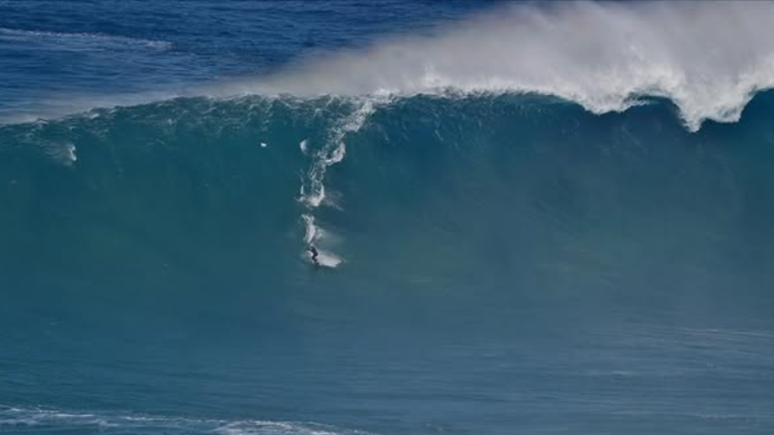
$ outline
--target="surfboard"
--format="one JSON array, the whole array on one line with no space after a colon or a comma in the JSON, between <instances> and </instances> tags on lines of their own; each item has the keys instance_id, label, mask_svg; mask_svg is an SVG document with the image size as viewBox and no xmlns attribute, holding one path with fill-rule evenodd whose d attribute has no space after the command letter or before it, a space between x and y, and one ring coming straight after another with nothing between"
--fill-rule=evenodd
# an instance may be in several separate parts
<instances>
[{"instance_id":1,"label":"surfboard","mask_svg":"<svg viewBox=\"0 0 774 435\"><path fill-rule=\"evenodd\" d=\"M334 268L338 267L342 263L341 259L333 254L323 251L318 249L317 264L312 259L311 253L307 252L306 257L310 263L319 267Z\"/></svg>"}]
</instances>

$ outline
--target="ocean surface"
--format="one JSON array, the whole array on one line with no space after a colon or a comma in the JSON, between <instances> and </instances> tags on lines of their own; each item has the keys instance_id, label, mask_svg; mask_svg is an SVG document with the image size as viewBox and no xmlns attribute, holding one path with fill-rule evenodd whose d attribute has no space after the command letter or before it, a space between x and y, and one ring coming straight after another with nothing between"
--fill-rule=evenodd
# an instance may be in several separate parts
<instances>
[{"instance_id":1,"label":"ocean surface","mask_svg":"<svg viewBox=\"0 0 774 435\"><path fill-rule=\"evenodd\" d=\"M774 433L774 92L774 2L723 2L245 1L103 1L0 1L0 434L125 435L733 435ZM318 248L320 266L312 264L307 246Z\"/></svg>"}]
</instances>

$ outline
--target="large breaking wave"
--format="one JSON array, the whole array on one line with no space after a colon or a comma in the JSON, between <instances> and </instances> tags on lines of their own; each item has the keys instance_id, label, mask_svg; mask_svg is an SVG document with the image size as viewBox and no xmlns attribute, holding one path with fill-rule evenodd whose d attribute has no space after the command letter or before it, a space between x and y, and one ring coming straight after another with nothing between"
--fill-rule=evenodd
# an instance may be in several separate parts
<instances>
[{"instance_id":1,"label":"large breaking wave","mask_svg":"<svg viewBox=\"0 0 774 435\"><path fill-rule=\"evenodd\" d=\"M561 276L580 275L593 287L608 287L643 278L643 263L660 271L661 278L685 279L685 268L694 271L699 282L731 265L741 268L715 282L754 275L758 284L772 279L763 264L772 257L769 228L761 224L774 210L767 192L773 181L770 172L772 130L767 120L772 108L770 94L760 95L740 124L707 126L695 134L686 130L674 115L676 107L662 100L621 113L598 116L562 100L533 95L483 95L362 98L342 97L246 97L238 99L189 98L94 112L52 121L0 127L0 191L4 278L13 277L20 263L59 268L59 273L36 276L34 280L59 279L68 276L112 282L115 276L166 277L175 266L183 277L195 266L215 276L296 276L307 243L317 244L331 267L342 263L369 278L402 279L412 283L443 282L460 278L506 283L519 270L518 280L548 277L551 287L562 288Z\"/></svg>"},{"instance_id":2,"label":"large breaking wave","mask_svg":"<svg viewBox=\"0 0 774 435\"><path fill-rule=\"evenodd\" d=\"M219 97L290 94L298 97L480 93L530 93L555 96L578 103L595 114L620 111L642 102L643 97L669 98L675 104L689 130L697 130L705 120L737 122L744 107L757 92L774 86L774 49L771 45L774 4L767 2L561 2L502 5L487 13L418 35L389 38L358 50L321 54L299 61L273 74L227 81L187 90L116 96L70 96L39 103L38 112L6 116L6 122L38 116L50 117L100 106L135 104L162 98L203 95Z\"/></svg>"},{"instance_id":3,"label":"large breaking wave","mask_svg":"<svg viewBox=\"0 0 774 435\"><path fill-rule=\"evenodd\" d=\"M488 247L495 239L519 241L520 250L550 256L584 233L576 249L604 250L592 235L614 228L669 234L672 239L652 238L639 243L657 243L690 237L684 246L722 254L743 248L735 221L756 220L750 198L771 180L756 165L767 160L770 129L762 120L771 109L770 96L762 95L747 124L698 130L704 121L737 121L756 92L772 86L774 50L768 40L774 4L760 2L608 2L513 6L423 35L383 41L365 49L307 59L269 76L229 81L189 91L198 95L88 112L52 120L0 127L2 227L7 233L3 265L12 273L14 263L33 255L29 234L50 245L77 244L81 256L50 250L56 263L106 261L105 248L117 258L146 250L160 251L159 239L179 252L197 252L205 263L212 251L198 252L195 245L235 249L266 266L280 258L298 258L305 244L319 245L329 266L378 255L385 275L392 260L396 267L416 268L403 251L432 252L435 246ZM452 249L455 257L427 263L460 272L472 264L466 249ZM159 95L135 95L129 100L111 97L96 101L101 105L136 103ZM699 238L694 228L676 230L701 217L712 238ZM155 267L168 261L145 255L130 267ZM531 237L539 233L553 234L555 245ZM57 106L87 108L94 99ZM635 242L626 251L635 258Z\"/></svg>"},{"instance_id":4,"label":"large breaking wave","mask_svg":"<svg viewBox=\"0 0 774 435\"><path fill-rule=\"evenodd\" d=\"M283 331L299 329L302 337L343 329L357 337L333 340L360 358L358 339L377 342L383 329L414 335L440 330L451 336L467 328L502 332L507 341L493 341L471 355L486 357L488 346L500 353L502 342L527 351L535 342L518 340L572 330L575 317L597 320L615 345L589 348L588 355L537 351L525 364L565 373L562 356L580 356L576 371L639 379L640 384L598 384L600 412L613 419L634 409L647 419L670 414L694 390L714 400L742 391L767 375L764 331L748 342L713 331L704 335L648 336L635 319L637 332L606 331L621 318L643 316L671 331L670 321L692 316L715 327L767 318L773 304L774 218L774 92L774 45L770 44L774 2L587 2L500 6L496 12L419 35L386 40L364 49L304 59L274 75L229 80L181 93L86 96L40 102L37 121L0 125L0 308L12 350L39 348L42 363L49 368L51 352L67 347L72 369L52 370L49 377L75 370L87 380L90 374L77 349L126 346L126 337L152 337L172 325L170 335L224 341L244 324L248 342L284 342ZM105 411L37 407L64 390L55 385L10 406L0 405L0 432L59 431L102 433L366 435L356 430L299 421L268 415L270 421ZM727 400L691 401L683 416L693 424L716 425L721 419L765 425L770 419L742 401L729 413ZM0 29L0 37L47 43L68 37L70 44L166 50L164 43L87 34L57 34ZM31 322L49 333L61 322L76 330L72 343L53 333L40 347L24 332ZM321 352L336 361L318 369L327 386L316 391L338 394L338 382L327 384L328 370L348 370L327 342ZM366 381L349 393L351 402L384 401ZM68 379L91 402L112 371L79 385ZM659 393L656 401L615 400L619 391ZM436 391L449 394L445 382L417 383L421 401ZM10 396L28 389L41 367L32 362L32 378L10 383ZM577 390L560 375L548 395L572 389L568 402L576 403ZM321 268L312 267L305 251L310 244L319 248ZM128 398L147 410L155 389ZM463 409L466 382L446 410ZM696 373L719 383L710 389L698 388ZM721 364L697 370L717 350ZM510 376L519 366L508 363L492 370ZM292 395L319 388L305 384L289 388ZM87 332L100 328L110 332L92 342ZM525 416L546 405L540 400L524 407ZM256 395L259 402L275 394L274 386ZM118 377L121 392L139 387ZM148 356L138 339L136 360ZM673 388L665 398L651 385ZM452 345L442 364L459 356ZM395 347L398 360L414 350ZM243 342L237 341L236 359L243 359ZM378 333L359 337L361 325ZM20 113L3 121L26 119L31 113ZM22 357L9 365L29 368ZM243 399L240 392L218 406ZM687 376L677 383L667 372ZM651 358L639 367L638 355Z\"/></svg>"},{"instance_id":5,"label":"large breaking wave","mask_svg":"<svg viewBox=\"0 0 774 435\"><path fill-rule=\"evenodd\" d=\"M432 93L453 91L534 93L558 96L578 103L594 113L625 110L644 96L667 97L676 104L690 129L698 130L703 120L736 121L745 105L757 90L770 88L774 83L774 49L769 43L774 15L774 4L766 2L580 2L510 7L423 37L408 38L382 43L360 52L348 53L305 63L290 75L285 71L279 76L243 84L243 92L286 92L298 95L395 93L400 94Z\"/></svg>"}]
</instances>

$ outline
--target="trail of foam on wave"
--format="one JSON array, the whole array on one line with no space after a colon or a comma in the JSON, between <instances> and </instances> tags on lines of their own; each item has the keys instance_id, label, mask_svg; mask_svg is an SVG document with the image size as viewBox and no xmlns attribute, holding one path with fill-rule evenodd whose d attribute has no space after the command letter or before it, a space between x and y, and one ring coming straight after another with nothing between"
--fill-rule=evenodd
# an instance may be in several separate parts
<instances>
[{"instance_id":1,"label":"trail of foam on wave","mask_svg":"<svg viewBox=\"0 0 774 435\"><path fill-rule=\"evenodd\" d=\"M314 152L313 159L307 174L307 178L300 188L300 196L299 200L311 208L318 208L325 199L325 192L324 179L327 168L341 162L346 154L346 147L345 138L350 133L356 132L363 126L370 115L375 111L378 106L390 102L388 97L362 99L357 104L357 109L350 115L345 118L330 130L327 141L322 148ZM307 153L307 146L305 141L300 146L302 152Z\"/></svg>"},{"instance_id":2,"label":"trail of foam on wave","mask_svg":"<svg viewBox=\"0 0 774 435\"><path fill-rule=\"evenodd\" d=\"M444 93L454 92L533 93L551 95L576 102L595 113L622 111L638 103L638 98L644 95L669 98L677 105L688 128L696 131L707 118L725 123L738 120L744 107L757 91L774 87L774 46L770 42L774 36L774 2L648 2L560 3L511 6L437 32L433 35L384 41L366 49L302 62L276 76L230 83L208 89L214 95L287 93L299 96L329 94L342 95Z\"/></svg>"},{"instance_id":3,"label":"trail of foam on wave","mask_svg":"<svg viewBox=\"0 0 774 435\"><path fill-rule=\"evenodd\" d=\"M366 98L358 102L354 111L330 130L325 144L318 150L310 153L306 139L298 145L303 153L310 156L312 160L306 175L301 184L299 200L308 209L301 217L305 225L305 235L304 239L307 246L318 246L323 240L325 232L315 220L313 210L319 207L326 198L326 193L324 181L327 169L343 160L346 154L346 144L345 140L348 134L356 132L362 128L370 115L374 113L378 106L389 103L389 98ZM337 256L327 251L320 251L319 264L329 267L336 267L343 261Z\"/></svg>"},{"instance_id":4,"label":"trail of foam on wave","mask_svg":"<svg viewBox=\"0 0 774 435\"><path fill-rule=\"evenodd\" d=\"M244 435L370 435L366 432L344 429L313 423L308 423L248 420L235 421L214 419L203 419L132 414L119 414L99 412L81 412L39 408L22 408L8 407L0 405L0 433L25 432L32 429L43 431L75 431L79 433L131 433L201 434Z\"/></svg>"}]
</instances>

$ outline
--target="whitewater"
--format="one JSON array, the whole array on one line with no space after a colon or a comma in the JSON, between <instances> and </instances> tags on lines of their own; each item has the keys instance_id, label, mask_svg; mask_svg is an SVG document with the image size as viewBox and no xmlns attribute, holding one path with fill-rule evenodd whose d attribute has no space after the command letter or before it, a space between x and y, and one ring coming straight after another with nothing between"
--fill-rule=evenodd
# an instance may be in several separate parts
<instances>
[{"instance_id":1,"label":"whitewater","mask_svg":"<svg viewBox=\"0 0 774 435\"><path fill-rule=\"evenodd\" d=\"M77 103L69 105L59 100L47 103L51 106L65 105L36 115L51 116L101 105L128 104L176 96L291 95L303 97L329 95L344 96L489 93L531 93L556 96L577 103L596 114L625 110L649 97L669 98L678 108L689 130L696 131L705 120L734 123L755 93L773 87L774 51L768 43L774 8L769 2L684 2L674 5L668 2L558 2L550 5L528 4L505 5L450 25L437 26L421 35L407 35L383 39L361 48L335 53L321 52L293 62L276 73L248 78L229 78L225 82L172 93L158 91L146 95L74 97ZM156 49L169 46L163 42L139 40L135 42Z\"/></svg>"}]
</instances>

